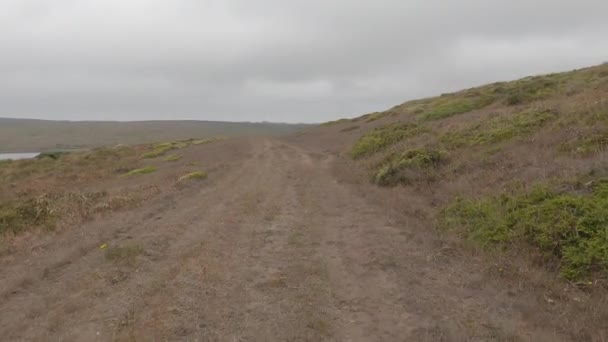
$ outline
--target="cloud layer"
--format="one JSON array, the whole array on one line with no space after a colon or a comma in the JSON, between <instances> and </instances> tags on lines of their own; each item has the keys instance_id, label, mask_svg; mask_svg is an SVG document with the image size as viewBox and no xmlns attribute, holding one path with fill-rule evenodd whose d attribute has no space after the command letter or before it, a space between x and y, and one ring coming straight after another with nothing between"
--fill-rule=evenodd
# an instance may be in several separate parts
<instances>
[{"instance_id":1,"label":"cloud layer","mask_svg":"<svg viewBox=\"0 0 608 342\"><path fill-rule=\"evenodd\" d=\"M565 70L608 61L608 19L608 2L601 0L560 1L486 0L441 1L437 0L384 0L372 1L338 0L257 0L103 0L0 0L0 116L82 120L198 119L206 120L316 122L383 109L410 99L498 80L512 79L529 74Z\"/></svg>"}]
</instances>

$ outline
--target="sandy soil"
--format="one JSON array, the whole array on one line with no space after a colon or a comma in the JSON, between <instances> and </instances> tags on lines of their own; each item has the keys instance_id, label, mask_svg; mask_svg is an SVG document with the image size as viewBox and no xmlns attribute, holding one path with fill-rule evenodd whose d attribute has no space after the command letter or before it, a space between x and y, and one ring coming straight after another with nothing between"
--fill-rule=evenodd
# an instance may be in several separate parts
<instances>
[{"instance_id":1,"label":"sandy soil","mask_svg":"<svg viewBox=\"0 0 608 342\"><path fill-rule=\"evenodd\" d=\"M409 210L395 210L364 182L347 182L335 175L341 170L337 156L283 140L269 138L242 141L234 156L224 156L228 163L202 183L167 191L134 210L120 212L59 233L0 261L0 339L8 341L401 341L466 341L509 340L552 341L567 340L551 322L551 311L524 292L516 293L499 281L487 281L482 265L448 250ZM129 262L107 260L100 246L141 246L144 252ZM206 150L193 149L202 155Z\"/></svg>"}]
</instances>

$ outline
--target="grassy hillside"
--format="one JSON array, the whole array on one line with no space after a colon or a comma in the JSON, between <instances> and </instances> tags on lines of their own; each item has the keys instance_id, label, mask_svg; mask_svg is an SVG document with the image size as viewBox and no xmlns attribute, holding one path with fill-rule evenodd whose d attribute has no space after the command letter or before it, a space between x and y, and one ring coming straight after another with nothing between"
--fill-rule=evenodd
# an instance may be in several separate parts
<instances>
[{"instance_id":1,"label":"grassy hillside","mask_svg":"<svg viewBox=\"0 0 608 342\"><path fill-rule=\"evenodd\" d=\"M0 152L43 151L58 149L87 148L120 144L136 144L199 137L204 138L220 136L229 137L261 135L281 135L288 134L309 126L305 125L279 124L275 123L241 123L202 121L156 121L134 122L78 122L14 119L0 118Z\"/></svg>"},{"instance_id":2,"label":"grassy hillside","mask_svg":"<svg viewBox=\"0 0 608 342\"><path fill-rule=\"evenodd\" d=\"M352 120L344 119L324 124L320 130L342 140L349 156L368 171L370 181L380 186L401 188L426 198L427 207L420 210L440 229L451 232L484 249L507 252L523 250L567 279L594 283L608 277L608 152L608 63L599 66L567 72L530 77L510 82L501 82L425 99L410 101L383 112L369 114Z\"/></svg>"},{"instance_id":3,"label":"grassy hillside","mask_svg":"<svg viewBox=\"0 0 608 342\"><path fill-rule=\"evenodd\" d=\"M200 154L192 154L192 148L198 148L207 151L205 158L212 160L231 148L224 147L231 142L224 139L188 139L151 144L129 145L119 145L69 153L44 153L35 159L13 161L9 160L0 161L0 256L11 246L5 242L24 232L53 230L60 227L82 222L101 215L125 209L134 208L175 186L184 187L190 182L207 178L207 171L199 168ZM205 167L215 167L214 162Z\"/></svg>"}]
</instances>

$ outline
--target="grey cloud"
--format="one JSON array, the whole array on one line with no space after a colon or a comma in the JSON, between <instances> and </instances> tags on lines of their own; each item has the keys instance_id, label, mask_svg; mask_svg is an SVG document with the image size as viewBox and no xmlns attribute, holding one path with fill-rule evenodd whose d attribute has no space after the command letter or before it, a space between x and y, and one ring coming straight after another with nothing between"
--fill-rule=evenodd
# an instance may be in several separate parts
<instances>
[{"instance_id":1,"label":"grey cloud","mask_svg":"<svg viewBox=\"0 0 608 342\"><path fill-rule=\"evenodd\" d=\"M601 63L608 59L608 23L604 16L608 11L608 2L601 0L562 1L482 0L441 1L437 0L324 1L236 0L144 0L132 1L56 0L0 0L0 116L64 119L189 119L312 122L360 114L389 107L415 97L431 95L491 81L510 79L533 73L557 71Z\"/></svg>"}]
</instances>

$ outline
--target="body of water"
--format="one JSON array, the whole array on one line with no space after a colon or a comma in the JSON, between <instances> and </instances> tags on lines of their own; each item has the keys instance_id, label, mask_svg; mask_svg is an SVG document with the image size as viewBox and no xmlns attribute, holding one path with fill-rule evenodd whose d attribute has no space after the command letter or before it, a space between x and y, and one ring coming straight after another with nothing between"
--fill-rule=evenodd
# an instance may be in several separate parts
<instances>
[{"instance_id":1,"label":"body of water","mask_svg":"<svg viewBox=\"0 0 608 342\"><path fill-rule=\"evenodd\" d=\"M0 160L13 160L26 159L30 159L35 157L39 155L39 153L0 153Z\"/></svg>"}]
</instances>

